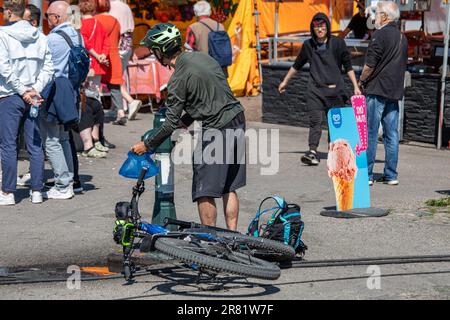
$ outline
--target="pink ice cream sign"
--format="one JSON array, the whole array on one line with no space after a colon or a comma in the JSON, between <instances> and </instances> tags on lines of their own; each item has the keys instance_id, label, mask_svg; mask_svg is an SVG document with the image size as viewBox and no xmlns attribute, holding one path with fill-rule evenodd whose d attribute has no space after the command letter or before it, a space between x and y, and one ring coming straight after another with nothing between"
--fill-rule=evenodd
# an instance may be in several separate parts
<instances>
[{"instance_id":1,"label":"pink ice cream sign","mask_svg":"<svg viewBox=\"0 0 450 320\"><path fill-rule=\"evenodd\" d=\"M361 152L367 150L368 140L367 118L366 105L366 101L365 96L362 95L352 96L351 101L356 120L357 127L360 139L361 146L360 144L356 144L355 150L358 156L359 156Z\"/></svg>"}]
</instances>

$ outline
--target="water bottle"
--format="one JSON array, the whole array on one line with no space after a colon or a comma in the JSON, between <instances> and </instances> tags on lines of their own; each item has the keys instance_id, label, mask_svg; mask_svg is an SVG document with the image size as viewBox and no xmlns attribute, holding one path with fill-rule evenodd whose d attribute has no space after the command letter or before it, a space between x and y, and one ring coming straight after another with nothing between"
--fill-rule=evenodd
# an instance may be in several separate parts
<instances>
[{"instance_id":1,"label":"water bottle","mask_svg":"<svg viewBox=\"0 0 450 320\"><path fill-rule=\"evenodd\" d=\"M34 97L33 100L33 102L30 109L30 117L32 118L36 118L38 116L39 112L39 108L38 97Z\"/></svg>"}]
</instances>

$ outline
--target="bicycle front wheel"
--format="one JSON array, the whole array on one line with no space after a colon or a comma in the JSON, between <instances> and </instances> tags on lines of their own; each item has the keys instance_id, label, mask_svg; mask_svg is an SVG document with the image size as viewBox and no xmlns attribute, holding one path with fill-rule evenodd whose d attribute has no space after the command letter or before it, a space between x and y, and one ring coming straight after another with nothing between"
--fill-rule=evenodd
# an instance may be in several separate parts
<instances>
[{"instance_id":1,"label":"bicycle front wheel","mask_svg":"<svg viewBox=\"0 0 450 320\"><path fill-rule=\"evenodd\" d=\"M233 274L248 277L270 280L274 280L279 278L281 272L278 266L269 262L242 253L225 250L220 244L213 242L204 242L183 240L176 238L160 238L155 241L155 249L156 249L176 259L189 264L195 264L197 267L214 271Z\"/></svg>"}]
</instances>

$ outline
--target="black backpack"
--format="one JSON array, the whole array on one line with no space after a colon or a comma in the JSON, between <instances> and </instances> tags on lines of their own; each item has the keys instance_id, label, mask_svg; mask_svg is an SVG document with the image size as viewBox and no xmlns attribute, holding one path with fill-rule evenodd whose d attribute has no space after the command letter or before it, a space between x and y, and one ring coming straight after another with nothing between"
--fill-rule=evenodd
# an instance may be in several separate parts
<instances>
[{"instance_id":1,"label":"black backpack","mask_svg":"<svg viewBox=\"0 0 450 320\"><path fill-rule=\"evenodd\" d=\"M68 44L70 48L69 63L69 79L74 89L78 91L85 80L87 76L90 69L90 60L89 53L86 48L82 44L82 38L80 33L78 32L79 41L79 45L75 46L68 35L61 30L56 31L56 33L63 37Z\"/></svg>"},{"instance_id":2,"label":"black backpack","mask_svg":"<svg viewBox=\"0 0 450 320\"><path fill-rule=\"evenodd\" d=\"M287 245L292 246L297 254L304 255L307 247L301 239L304 228L304 223L301 219L300 205L294 204L289 204L282 198L278 196L266 197L261 203L258 209L256 216L249 225L247 234L256 237L260 237L283 242ZM276 206L272 208L261 211L262 206L266 201L271 199L276 201ZM272 212L271 216L266 225L260 225L260 216Z\"/></svg>"},{"instance_id":3,"label":"black backpack","mask_svg":"<svg viewBox=\"0 0 450 320\"><path fill-rule=\"evenodd\" d=\"M208 54L212 57L218 62L221 67L229 67L232 63L232 53L231 42L227 32L219 30L219 24L217 21L217 30L215 31L204 22L200 21L200 23L207 27L210 31L208 35Z\"/></svg>"}]
</instances>

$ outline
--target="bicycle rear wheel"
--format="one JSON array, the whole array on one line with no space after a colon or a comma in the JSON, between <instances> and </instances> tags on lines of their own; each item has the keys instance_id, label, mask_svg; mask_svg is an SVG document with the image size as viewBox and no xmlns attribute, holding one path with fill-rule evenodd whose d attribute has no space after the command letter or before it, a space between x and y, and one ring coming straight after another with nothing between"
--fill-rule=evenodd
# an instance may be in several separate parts
<instances>
[{"instance_id":1,"label":"bicycle rear wheel","mask_svg":"<svg viewBox=\"0 0 450 320\"><path fill-rule=\"evenodd\" d=\"M197 267L214 271L227 273L244 276L269 280L274 280L279 278L281 272L278 266L266 261L238 252L231 252L220 244L215 242L193 241L183 240L176 238L160 238L155 241L155 249L156 249L174 258L189 264L195 264Z\"/></svg>"},{"instance_id":2,"label":"bicycle rear wheel","mask_svg":"<svg viewBox=\"0 0 450 320\"><path fill-rule=\"evenodd\" d=\"M295 255L295 251L293 247L286 245L281 242L269 239L258 237L254 237L240 233L226 232L219 231L216 233L217 237L233 240L235 239L238 243L246 246L252 251L252 255L265 260L281 262L289 261L293 260Z\"/></svg>"}]
</instances>

